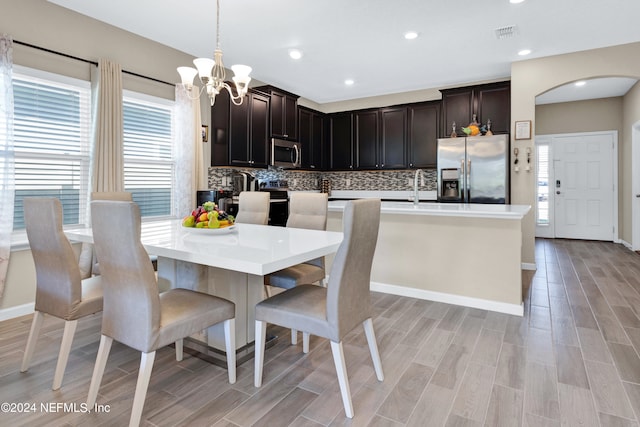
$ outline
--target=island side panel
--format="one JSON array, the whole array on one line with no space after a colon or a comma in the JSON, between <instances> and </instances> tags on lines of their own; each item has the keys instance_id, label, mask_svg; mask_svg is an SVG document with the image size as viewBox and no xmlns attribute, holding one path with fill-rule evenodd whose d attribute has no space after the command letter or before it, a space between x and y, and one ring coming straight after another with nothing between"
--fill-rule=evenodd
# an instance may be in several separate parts
<instances>
[{"instance_id":1,"label":"island side panel","mask_svg":"<svg viewBox=\"0 0 640 427\"><path fill-rule=\"evenodd\" d=\"M382 214L377 247L373 264L371 281L377 284L398 286L409 291L425 291L508 304L516 307L522 305L521 250L522 242L521 221L516 219L471 218L422 215ZM342 212L329 212L328 230L340 231L342 227ZM328 256L328 265L333 260Z\"/></svg>"}]
</instances>

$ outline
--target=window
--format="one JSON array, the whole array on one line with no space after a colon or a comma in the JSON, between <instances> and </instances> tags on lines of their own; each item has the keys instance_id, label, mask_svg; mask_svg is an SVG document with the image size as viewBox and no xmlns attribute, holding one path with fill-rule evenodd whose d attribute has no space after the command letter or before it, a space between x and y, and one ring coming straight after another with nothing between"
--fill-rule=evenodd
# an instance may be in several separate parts
<instances>
[{"instance_id":1,"label":"window","mask_svg":"<svg viewBox=\"0 0 640 427\"><path fill-rule=\"evenodd\" d=\"M172 187L174 171L174 165L172 151L173 130L172 125L172 102L165 100L125 91L123 109L124 135L124 180L125 190L131 192L134 201L139 205L142 217L170 216L172 211Z\"/></svg>"},{"instance_id":2,"label":"window","mask_svg":"<svg viewBox=\"0 0 640 427\"><path fill-rule=\"evenodd\" d=\"M537 185L536 190L537 200L536 204L537 208L536 213L536 219L537 225L549 225L549 145L546 143L539 143L537 146Z\"/></svg>"},{"instance_id":3,"label":"window","mask_svg":"<svg viewBox=\"0 0 640 427\"><path fill-rule=\"evenodd\" d=\"M15 194L14 213L14 230L24 229L23 198L31 196L47 196L59 198L63 204L64 224L73 224L84 223L87 212L86 202L88 193L90 124L90 83L16 66L13 75L14 105Z\"/></svg>"}]
</instances>

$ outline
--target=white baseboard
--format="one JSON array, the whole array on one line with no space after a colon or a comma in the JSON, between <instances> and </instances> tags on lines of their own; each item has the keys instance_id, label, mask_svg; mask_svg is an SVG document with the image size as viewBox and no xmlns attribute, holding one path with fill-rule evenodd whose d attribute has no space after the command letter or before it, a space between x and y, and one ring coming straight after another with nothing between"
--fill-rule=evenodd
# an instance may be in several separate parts
<instances>
[{"instance_id":1,"label":"white baseboard","mask_svg":"<svg viewBox=\"0 0 640 427\"><path fill-rule=\"evenodd\" d=\"M530 270L534 271L537 270L536 264L534 263L521 263L521 269L526 270Z\"/></svg>"},{"instance_id":2,"label":"white baseboard","mask_svg":"<svg viewBox=\"0 0 640 427\"><path fill-rule=\"evenodd\" d=\"M0 309L0 321L7 320L26 315L31 314L34 312L35 303L29 303L21 305L7 308L3 309Z\"/></svg>"},{"instance_id":3,"label":"white baseboard","mask_svg":"<svg viewBox=\"0 0 640 427\"><path fill-rule=\"evenodd\" d=\"M634 250L632 248L632 244L629 243L624 240L621 239L620 238L618 243L620 243L628 249L630 250Z\"/></svg>"},{"instance_id":4,"label":"white baseboard","mask_svg":"<svg viewBox=\"0 0 640 427\"><path fill-rule=\"evenodd\" d=\"M375 282L371 282L370 289L373 291L396 295L416 298L425 300L434 301L463 306L481 309L519 316L524 316L524 308L523 304L512 304L475 298L437 292Z\"/></svg>"}]
</instances>

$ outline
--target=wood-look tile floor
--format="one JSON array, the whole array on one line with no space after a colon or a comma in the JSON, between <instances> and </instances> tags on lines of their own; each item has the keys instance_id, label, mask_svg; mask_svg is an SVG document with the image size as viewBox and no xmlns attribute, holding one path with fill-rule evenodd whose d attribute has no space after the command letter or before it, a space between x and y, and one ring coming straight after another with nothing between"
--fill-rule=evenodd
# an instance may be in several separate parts
<instances>
[{"instance_id":1,"label":"wood-look tile floor","mask_svg":"<svg viewBox=\"0 0 640 427\"><path fill-rule=\"evenodd\" d=\"M640 255L612 243L538 239L536 246L537 272L525 272L525 317L519 317L433 302L376 293L372 294L376 333L385 372L384 383L376 380L362 330L353 331L344 344L356 417L345 419L328 342L312 337L310 354L303 355L300 345L291 347L287 330L275 329L282 339L266 353L264 385L257 390L253 385L253 365L251 361L238 368L238 383L229 386L225 370L189 356L177 364L172 348L163 349L157 354L141 423L146 426L319 426L323 425L404 426L639 426L640 411ZM18 372L31 319L30 315L0 323L0 402L36 405L34 413L0 413L0 425L59 425L116 426L128 424L139 361L139 353L114 342L97 402L108 406L109 413L82 413L99 340L100 314L80 322L61 391L50 390L63 322L47 318L29 372ZM55 406L56 401L72 405L66 408ZM50 405L47 413L40 404ZM70 412L74 403L78 412Z\"/></svg>"}]
</instances>

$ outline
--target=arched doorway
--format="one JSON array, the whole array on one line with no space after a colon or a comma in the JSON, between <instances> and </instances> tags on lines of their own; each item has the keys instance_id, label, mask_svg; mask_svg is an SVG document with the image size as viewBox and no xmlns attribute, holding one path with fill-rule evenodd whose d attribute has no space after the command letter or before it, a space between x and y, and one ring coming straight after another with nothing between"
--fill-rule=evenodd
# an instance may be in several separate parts
<instances>
[{"instance_id":1,"label":"arched doorway","mask_svg":"<svg viewBox=\"0 0 640 427\"><path fill-rule=\"evenodd\" d=\"M536 117L537 121L535 142L536 152L541 144L548 144L548 140L562 140L571 137L573 141L581 142L580 135L584 135L584 142L590 141L591 133L619 133L620 157L614 151L612 171L614 175L609 177L613 184L606 187L614 194L614 199L608 202L608 206L596 211L592 217L598 219L605 213L614 219L605 232L603 228L598 237L592 238L600 240L604 234L610 236L605 239L623 243L631 247L632 238L631 231L636 232L640 225L631 224L631 204L630 198L632 178L631 173L635 165L640 165L640 162L631 162L631 125L622 119L625 114L624 97L637 82L636 77L599 77L590 79L583 79L583 86L578 86L573 81L544 92L536 97ZM564 192L553 200L557 190L551 186L558 183L549 181L550 188L542 188L550 193L549 198L536 187L535 210L545 208L553 221L553 208L558 208L555 214L561 214L561 210L555 204L562 203ZM580 216L587 216L587 206L597 206L598 193L603 194L604 188L597 189L594 184L603 179L593 179L593 174L586 174L593 182L588 185L589 194L584 196L585 205L579 210ZM545 228L536 220L536 236L553 237L552 235L538 233ZM554 157L549 159L547 164L551 170L560 159ZM543 148L556 155L561 152L547 145ZM537 187L546 179L535 179ZM536 162L540 161L542 157L536 156ZM562 223L564 217L555 219Z\"/></svg>"}]
</instances>

